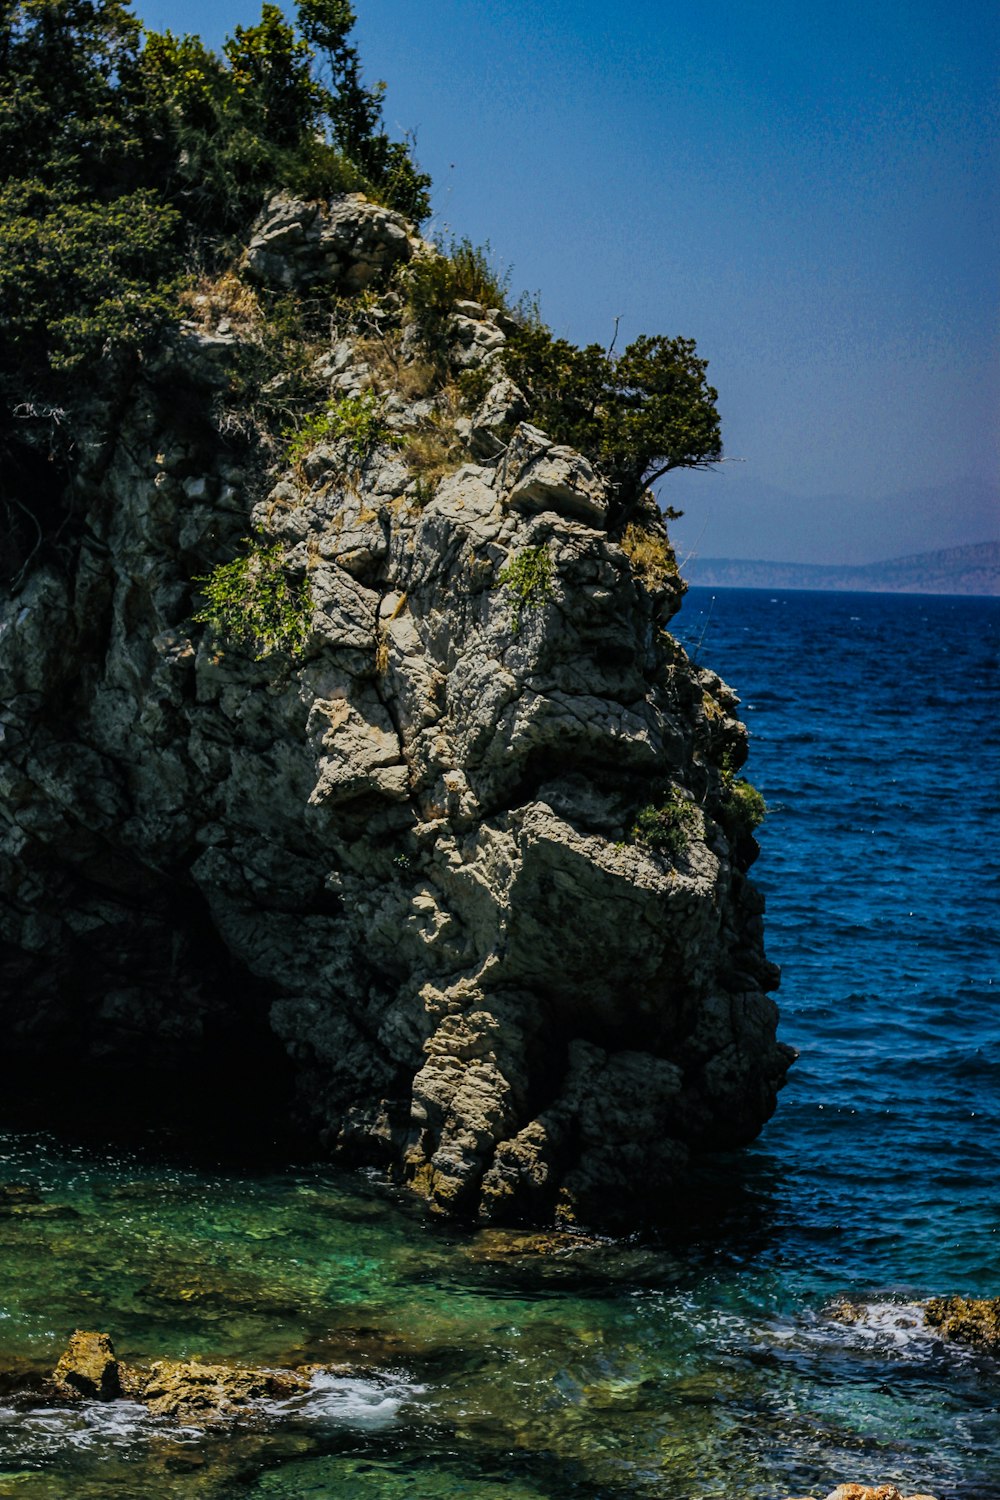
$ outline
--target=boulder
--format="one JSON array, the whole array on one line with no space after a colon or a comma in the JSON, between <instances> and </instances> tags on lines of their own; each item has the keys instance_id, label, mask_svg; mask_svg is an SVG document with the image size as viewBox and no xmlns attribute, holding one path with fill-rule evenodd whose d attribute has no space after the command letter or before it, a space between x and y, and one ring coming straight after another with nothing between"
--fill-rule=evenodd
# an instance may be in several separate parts
<instances>
[{"instance_id":1,"label":"boulder","mask_svg":"<svg viewBox=\"0 0 1000 1500\"><path fill-rule=\"evenodd\" d=\"M409 227L401 216L354 193L342 194L326 203L300 200L281 192L273 197L254 227L244 263L249 279L273 288L302 291L324 286L336 291L357 292L365 289L376 277L412 255Z\"/></svg>"},{"instance_id":2,"label":"boulder","mask_svg":"<svg viewBox=\"0 0 1000 1500\"><path fill-rule=\"evenodd\" d=\"M75 1330L53 1373L53 1380L58 1390L65 1395L105 1401L119 1399L123 1393L121 1372L110 1337L105 1333L93 1331Z\"/></svg>"},{"instance_id":3,"label":"boulder","mask_svg":"<svg viewBox=\"0 0 1000 1500\"><path fill-rule=\"evenodd\" d=\"M504 434L526 411L525 396L507 376L501 376L491 386L470 421L469 441L472 452L481 462L493 459L503 452L506 446Z\"/></svg>"},{"instance_id":4,"label":"boulder","mask_svg":"<svg viewBox=\"0 0 1000 1500\"><path fill-rule=\"evenodd\" d=\"M606 524L608 506L607 487L588 461L573 450L553 443L543 432L523 422L516 429L507 448L502 471L508 506L527 511L552 510L600 528Z\"/></svg>"}]
</instances>

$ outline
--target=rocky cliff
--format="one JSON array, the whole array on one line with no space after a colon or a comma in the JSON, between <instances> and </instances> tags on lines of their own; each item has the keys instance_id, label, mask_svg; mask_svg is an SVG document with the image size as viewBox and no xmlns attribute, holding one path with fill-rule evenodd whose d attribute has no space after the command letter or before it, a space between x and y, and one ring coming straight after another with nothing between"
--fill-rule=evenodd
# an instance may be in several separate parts
<instances>
[{"instance_id":1,"label":"rocky cliff","mask_svg":"<svg viewBox=\"0 0 1000 1500\"><path fill-rule=\"evenodd\" d=\"M659 513L650 501L625 532L612 523L609 486L585 459L542 434L500 364L507 314L460 300L446 319L445 380L433 376L393 267L430 254L399 218L354 196L325 207L275 200L247 250L238 294L192 296L188 320L96 407L72 483L73 525L64 546L29 558L3 606L0 640L3 1002L8 1062L44 1087L47 1069L160 1080L210 1059L210 1070L294 1066L293 1107L338 1159L383 1164L438 1207L494 1220L552 1219L631 1223L661 1211L689 1155L750 1141L772 1111L790 1056L775 1040L777 973L762 953L762 900L744 873L756 850L732 777L746 755L736 698L713 673L696 668L665 629L683 596ZM325 389L325 416L282 454L262 447L234 404L234 368L255 340L252 284L329 299L332 327L309 372ZM260 605L235 628L223 585ZM211 574L236 556L243 571Z\"/></svg>"}]
</instances>

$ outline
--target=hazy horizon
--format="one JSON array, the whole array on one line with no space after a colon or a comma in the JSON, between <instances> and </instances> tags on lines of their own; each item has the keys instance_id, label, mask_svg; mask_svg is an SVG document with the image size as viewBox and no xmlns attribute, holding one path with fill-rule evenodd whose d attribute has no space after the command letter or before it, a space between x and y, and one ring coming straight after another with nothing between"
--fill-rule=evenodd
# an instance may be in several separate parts
<instances>
[{"instance_id":1,"label":"hazy horizon","mask_svg":"<svg viewBox=\"0 0 1000 1500\"><path fill-rule=\"evenodd\" d=\"M803 497L729 468L710 473L675 472L659 488L661 501L683 511L683 518L670 522L670 533L678 555L843 566L862 566L940 550L1000 540L1000 486L970 478L958 479L950 485L928 486L877 497L831 492L815 497ZM762 545L781 550L761 551Z\"/></svg>"}]
</instances>

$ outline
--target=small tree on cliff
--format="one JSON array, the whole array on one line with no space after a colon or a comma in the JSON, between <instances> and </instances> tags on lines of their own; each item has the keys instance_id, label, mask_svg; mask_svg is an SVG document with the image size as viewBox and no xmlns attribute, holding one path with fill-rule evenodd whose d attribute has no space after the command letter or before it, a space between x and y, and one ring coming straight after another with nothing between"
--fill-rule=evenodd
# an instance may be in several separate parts
<instances>
[{"instance_id":1,"label":"small tree on cliff","mask_svg":"<svg viewBox=\"0 0 1000 1500\"><path fill-rule=\"evenodd\" d=\"M381 80L370 89L363 84L359 53L349 39L357 17L347 0L298 0L299 23L303 36L320 62L317 74L327 86L323 105L336 148L359 166L366 178L383 192L391 206L418 222L429 214L430 177L416 169L408 143L390 140L383 123L383 101L387 86Z\"/></svg>"},{"instance_id":2,"label":"small tree on cliff","mask_svg":"<svg viewBox=\"0 0 1000 1500\"><path fill-rule=\"evenodd\" d=\"M698 357L693 339L642 335L617 356L595 344L581 348L554 336L539 320L527 320L512 336L506 348L506 365L511 376L529 395L537 423L556 439L579 449L604 471L617 488L614 525L624 524L646 488L675 468L706 469L721 458L722 447L716 390L707 383L707 361Z\"/></svg>"}]
</instances>

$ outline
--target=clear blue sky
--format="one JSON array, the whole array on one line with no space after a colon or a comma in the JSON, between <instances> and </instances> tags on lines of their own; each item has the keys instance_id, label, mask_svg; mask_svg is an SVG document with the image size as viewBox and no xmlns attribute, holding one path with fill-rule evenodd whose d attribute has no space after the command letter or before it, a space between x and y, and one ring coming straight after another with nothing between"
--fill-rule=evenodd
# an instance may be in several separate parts
<instances>
[{"instance_id":1,"label":"clear blue sky","mask_svg":"<svg viewBox=\"0 0 1000 1500\"><path fill-rule=\"evenodd\" d=\"M1000 481L1000 132L998 128L1000 8L986 0L758 0L636 1L616 7L585 0L357 0L357 38L369 81L386 79L389 128L417 131L419 159L435 180L433 228L489 242L518 289L538 290L546 322L575 341L608 340L619 315L622 341L644 331L693 336L718 390L726 453L740 460L711 475L671 476L660 496L688 508L680 539L703 553L857 561L1000 535L1000 523L983 485ZM260 6L227 0L209 7L186 0L137 0L136 11L150 27L197 31L216 46L235 23L256 20ZM938 527L914 528L914 504L893 495L950 485ZM838 534L830 495L851 497Z\"/></svg>"}]
</instances>

